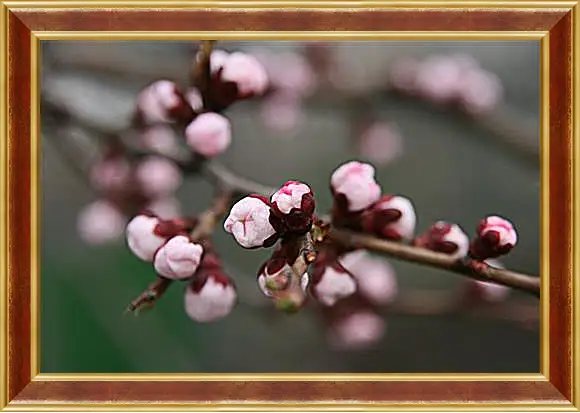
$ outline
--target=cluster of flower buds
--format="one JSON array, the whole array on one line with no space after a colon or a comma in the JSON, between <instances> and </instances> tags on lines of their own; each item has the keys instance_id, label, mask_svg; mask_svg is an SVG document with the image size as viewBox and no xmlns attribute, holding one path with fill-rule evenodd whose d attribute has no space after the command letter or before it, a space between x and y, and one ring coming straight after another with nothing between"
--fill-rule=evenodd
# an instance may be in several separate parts
<instances>
[{"instance_id":1,"label":"cluster of flower buds","mask_svg":"<svg viewBox=\"0 0 580 413\"><path fill-rule=\"evenodd\" d=\"M139 214L130 221L126 228L126 236L129 249L140 259L147 262L152 262L158 276L172 280L189 281L185 294L185 309L190 318L199 322L206 322L215 321L224 317L230 313L236 302L236 290L233 281L224 273L221 264L210 243L206 242L202 245L192 241L188 235L196 224L196 220L181 219L163 220L153 214Z\"/></svg>"},{"instance_id":2,"label":"cluster of flower buds","mask_svg":"<svg viewBox=\"0 0 580 413\"><path fill-rule=\"evenodd\" d=\"M175 124L184 128L185 141L194 152L206 158L214 157L225 151L231 143L231 125L229 120L219 113L208 111L204 108L201 94L197 88L193 87L183 93L176 84L167 80L161 80L148 85L137 98L135 124L138 128L142 143L147 147L166 154L173 154L178 146L171 124Z\"/></svg>"},{"instance_id":3,"label":"cluster of flower buds","mask_svg":"<svg viewBox=\"0 0 580 413\"><path fill-rule=\"evenodd\" d=\"M309 293L323 308L337 307L332 314L342 314L341 308L352 301L350 297L360 297L356 300L366 303L358 308L365 314L374 313L375 307L389 304L397 293L397 285L393 270L388 262L370 257L365 250L351 251L341 249L329 242L322 242L311 260L305 260L307 265L296 266L303 251L303 241L313 229L313 224L321 225L314 215L315 200L311 190L305 183L289 181L268 199L259 195L251 195L240 200L232 208L224 224L225 230L233 235L237 242L245 248L269 247L280 241L272 255L259 269L257 279L259 287L266 296L276 299L278 306L295 310L304 302L305 294ZM358 227L368 226L374 231L384 209L397 208L403 205L396 200L391 206L382 205L389 199L381 200L381 189L374 180L374 169L369 165L354 162L341 166L332 177L332 187L339 209L352 224L356 217ZM392 230L384 232L391 235L398 231L406 238L408 234L408 218L401 214L388 222ZM288 297L289 293L300 292L300 298ZM371 194L364 192L370 190Z\"/></svg>"},{"instance_id":4,"label":"cluster of flower buds","mask_svg":"<svg viewBox=\"0 0 580 413\"><path fill-rule=\"evenodd\" d=\"M250 195L237 202L232 208L224 223L224 229L231 234L240 245L245 248L269 247L280 241L271 258L262 265L258 273L258 283L265 295L276 299L277 305L289 311L297 310L304 301L304 292L308 283L308 278L305 267L302 274L297 274L293 266L303 252L303 243L307 233L311 230L314 220L315 200L312 192L308 185L297 181L288 181L277 191L269 199L260 195Z\"/></svg>"},{"instance_id":5,"label":"cluster of flower buds","mask_svg":"<svg viewBox=\"0 0 580 413\"><path fill-rule=\"evenodd\" d=\"M406 58L401 59L395 63L390 72L390 83L392 87L403 93L425 98L435 103L445 104L458 103L467 111L475 114L489 111L493 109L500 103L503 92L502 84L496 75L480 67L477 61L467 56L451 55L453 56L435 56L429 57L422 61Z\"/></svg>"},{"instance_id":6,"label":"cluster of flower buds","mask_svg":"<svg viewBox=\"0 0 580 413\"><path fill-rule=\"evenodd\" d=\"M153 212L165 218L169 218L179 215L180 205L173 195L182 182L182 174L179 168L172 162L164 158L156 156L150 156L132 162L117 147L112 147L103 157L93 164L90 175L91 184L99 195L99 199L85 207L78 216L78 230L82 239L91 244L99 244L116 240L121 236L129 216L140 210L145 209Z\"/></svg>"},{"instance_id":7,"label":"cluster of flower buds","mask_svg":"<svg viewBox=\"0 0 580 413\"><path fill-rule=\"evenodd\" d=\"M270 247L279 239L284 238L289 239L306 233L311 229L314 217L315 201L312 191L306 184L296 181L289 181L268 199L264 196L252 194L237 202L232 208L229 215L225 221L224 227L227 232L232 234L238 243L245 248Z\"/></svg>"},{"instance_id":8,"label":"cluster of flower buds","mask_svg":"<svg viewBox=\"0 0 580 413\"><path fill-rule=\"evenodd\" d=\"M381 196L381 188L375 179L375 170L371 165L354 161L351 161L339 167L333 174L331 178L331 188L334 198L333 223L340 226L366 232L384 238L398 241L411 239L414 233L416 221L414 208L410 200L402 196L388 195Z\"/></svg>"},{"instance_id":9,"label":"cluster of flower buds","mask_svg":"<svg viewBox=\"0 0 580 413\"><path fill-rule=\"evenodd\" d=\"M209 83L202 91L196 87L191 87L184 91L175 82L168 80L158 80L145 87L137 98L134 124L138 129L141 141L147 148L156 150L165 154L174 154L179 144L175 138L173 127L181 128L186 142L194 152L206 158L212 158L222 153L230 146L232 137L230 119L219 113L237 101L264 94L268 86L268 77L262 65L253 56L240 52L228 53L222 50L215 50L210 54ZM200 62L203 55L199 53L197 61Z\"/></svg>"},{"instance_id":10,"label":"cluster of flower buds","mask_svg":"<svg viewBox=\"0 0 580 413\"><path fill-rule=\"evenodd\" d=\"M511 222L499 216L488 216L479 223L476 230L476 235L470 242L469 238L463 230L456 224L440 221L436 222L423 234L415 238L414 244L431 250L444 253L459 259L468 256L472 259L479 261L484 261L504 255L510 252L517 243L517 234Z\"/></svg>"},{"instance_id":11,"label":"cluster of flower buds","mask_svg":"<svg viewBox=\"0 0 580 413\"><path fill-rule=\"evenodd\" d=\"M221 111L228 107L236 101L251 98L265 93L269 85L269 80L266 71L261 63L253 56L249 54L240 52L235 52L229 53L223 50L215 50L211 53L210 64L211 78L207 97L208 107L215 111Z\"/></svg>"}]
</instances>

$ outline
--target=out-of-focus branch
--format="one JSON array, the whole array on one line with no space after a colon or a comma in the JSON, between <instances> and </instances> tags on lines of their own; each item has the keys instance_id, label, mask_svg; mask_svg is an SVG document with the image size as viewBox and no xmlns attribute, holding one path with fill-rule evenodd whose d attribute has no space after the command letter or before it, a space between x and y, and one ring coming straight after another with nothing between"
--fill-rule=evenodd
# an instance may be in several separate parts
<instances>
[{"instance_id":1,"label":"out-of-focus branch","mask_svg":"<svg viewBox=\"0 0 580 413\"><path fill-rule=\"evenodd\" d=\"M463 295L455 291L414 290L401 293L394 303L376 309L378 313L386 317L448 317L487 320L498 320L508 322L525 329L537 329L540 313L537 301L532 299L527 300L492 302L474 302L465 300ZM250 297L248 294L240 297L239 305L243 306L257 315L275 321L274 313L270 312L270 300L263 297L259 298Z\"/></svg>"},{"instance_id":2,"label":"out-of-focus branch","mask_svg":"<svg viewBox=\"0 0 580 413\"><path fill-rule=\"evenodd\" d=\"M225 187L237 193L245 195L251 193L256 193L268 196L275 192L276 188L266 186L259 183L236 174L221 164L215 161L207 161L202 168L202 172L210 179L216 183Z\"/></svg>"},{"instance_id":3,"label":"out-of-focus branch","mask_svg":"<svg viewBox=\"0 0 580 413\"><path fill-rule=\"evenodd\" d=\"M390 241L342 229L331 229L328 234L331 239L345 246L353 248L362 248L381 253L397 259L448 271L478 280L490 281L535 295L539 298L540 292L540 278L534 276L488 266L480 262L475 264L470 260L457 260L445 254L436 252L423 248Z\"/></svg>"},{"instance_id":4,"label":"out-of-focus branch","mask_svg":"<svg viewBox=\"0 0 580 413\"><path fill-rule=\"evenodd\" d=\"M505 301L494 303L483 302L475 303L464 301L463 296L455 291L439 292L431 290L427 291L414 291L402 293L395 302L384 309L385 316L397 315L402 316L438 316L443 317L447 316L470 317L482 319L502 320L515 323L525 328L532 328L537 327L540 314L537 301L523 300L519 302Z\"/></svg>"}]
</instances>

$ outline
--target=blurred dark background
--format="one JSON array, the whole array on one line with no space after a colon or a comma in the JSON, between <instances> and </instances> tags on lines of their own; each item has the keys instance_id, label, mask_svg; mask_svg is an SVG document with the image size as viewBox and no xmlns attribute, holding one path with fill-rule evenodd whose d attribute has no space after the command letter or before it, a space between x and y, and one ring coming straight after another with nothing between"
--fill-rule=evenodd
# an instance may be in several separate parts
<instances>
[{"instance_id":1,"label":"blurred dark background","mask_svg":"<svg viewBox=\"0 0 580 413\"><path fill-rule=\"evenodd\" d=\"M344 352L328 347L322 320L310 308L290 317L262 304L264 299L255 284L256 269L268 257L268 251L245 251L218 227L214 239L228 270L237 283L244 302L230 316L214 324L194 324L183 311L183 285L174 285L153 310L136 317L122 315L126 305L154 279L152 267L132 256L122 240L109 245L94 246L83 243L76 232L78 210L96 198L84 179L60 158L51 142L58 133L43 123L42 130L41 303L41 369L42 373L71 372L235 372L538 372L540 346L538 322L526 326L513 318L393 314L384 311L388 328L384 339L371 350ZM519 245L502 261L508 268L539 275L539 168L498 143L491 128L461 113L414 99L402 99L388 94L372 103L377 117L397 124L404 142L401 156L385 165L377 166L377 177L385 191L400 193L412 198L417 211L419 232L438 219L453 220L472 235L479 219L491 213L509 217L518 229ZM195 43L177 42L43 42L42 87L80 115L108 129L122 128L131 116L136 94L146 84L162 76L186 82ZM234 141L220 161L236 172L275 187L292 178L308 182L316 193L319 212L330 208L329 177L338 164L350 159L364 159L353 144L349 113L366 108L351 108L340 102L304 104L306 116L292 132L278 132L264 126L258 115L259 103L251 101L235 104L227 113L233 123ZM340 42L330 46L338 64L343 66L355 89L366 90L386 76L385 70L397 57L462 53L475 57L482 67L498 75L504 85L504 101L497 114L519 133L529 129L526 145L539 146L539 42ZM465 279L444 272L392 260L401 290L455 291ZM205 209L211 198L211 186L198 178L187 179L177 194L188 214ZM216 43L229 50L301 50L304 45L288 42ZM511 292L509 302L535 304L522 293Z\"/></svg>"}]
</instances>

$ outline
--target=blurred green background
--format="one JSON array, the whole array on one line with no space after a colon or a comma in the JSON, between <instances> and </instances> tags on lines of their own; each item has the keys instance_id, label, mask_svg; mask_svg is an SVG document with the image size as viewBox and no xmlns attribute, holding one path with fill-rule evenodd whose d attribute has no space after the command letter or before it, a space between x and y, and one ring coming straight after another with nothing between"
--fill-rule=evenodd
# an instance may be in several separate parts
<instances>
[{"instance_id":1,"label":"blurred green background","mask_svg":"<svg viewBox=\"0 0 580 413\"><path fill-rule=\"evenodd\" d=\"M227 319L208 325L192 323L183 310L183 285L175 284L153 310L136 317L123 315L124 307L155 278L151 266L132 256L122 240L113 245L95 247L84 244L76 233L77 212L95 197L83 179L58 157L49 140L59 137L45 125L42 130L41 300L41 371L45 373L68 372L233 372L539 372L539 327L525 328L512 321L479 317L386 315L387 335L374 350L342 352L328 348L322 321L312 309L290 317L260 305L265 300L255 285L255 271L268 255L268 251L245 251L219 228L214 240L245 301L256 305L239 305ZM397 123L404 138L404 154L394 162L376 170L384 191L401 193L411 198L417 210L419 231L438 219L453 220L472 235L479 219L490 213L509 217L518 228L519 246L503 261L509 268L539 274L539 168L521 161L495 142L489 131L458 112L437 108L426 103L387 96L374 104L381 118ZM139 88L162 75L185 82L190 65L193 43L119 43L43 42L43 89L55 90L70 108L110 128L127 124ZM227 113L233 123L234 143L220 160L234 171L275 187L292 178L308 182L316 193L319 212L329 208L331 201L328 185L330 174L340 163L353 158L359 158L349 137L349 118L343 105L307 105L308 119L293 136L283 136L265 128L257 118L257 102L236 103ZM337 58L359 82L380 78L395 57L405 55L421 56L461 52L474 56L483 67L497 74L505 86L505 99L519 123L523 119L532 132L528 137L532 146L539 144L539 42L466 42L456 43L342 42L335 45ZM393 260L401 289L452 290L464 281L460 276ZM187 180L178 194L187 213L204 210L211 197L211 186L197 178ZM278 50L301 48L300 44L285 42L218 44L221 48L249 50L268 48ZM529 302L523 294L512 293L510 300Z\"/></svg>"}]
</instances>

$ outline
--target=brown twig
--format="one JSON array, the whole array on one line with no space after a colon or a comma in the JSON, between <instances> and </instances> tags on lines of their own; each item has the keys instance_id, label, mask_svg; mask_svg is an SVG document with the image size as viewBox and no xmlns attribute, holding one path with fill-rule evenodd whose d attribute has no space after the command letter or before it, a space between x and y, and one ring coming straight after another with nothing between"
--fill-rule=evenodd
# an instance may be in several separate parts
<instances>
[{"instance_id":1,"label":"brown twig","mask_svg":"<svg viewBox=\"0 0 580 413\"><path fill-rule=\"evenodd\" d=\"M173 280L158 276L155 282L151 283L143 292L132 301L126 309L124 313L133 313L136 315L145 308L153 307L156 301L163 296L165 292L172 283Z\"/></svg>"},{"instance_id":2,"label":"brown twig","mask_svg":"<svg viewBox=\"0 0 580 413\"><path fill-rule=\"evenodd\" d=\"M191 75L191 83L198 88L201 94L204 107L208 107L209 88L211 83L211 56L214 41L208 40L201 42L198 53L197 53L193 69Z\"/></svg>"},{"instance_id":3,"label":"brown twig","mask_svg":"<svg viewBox=\"0 0 580 413\"><path fill-rule=\"evenodd\" d=\"M342 229L331 229L327 235L334 241L351 248L362 248L385 254L393 258L445 270L478 280L490 281L519 290L527 292L539 297L540 293L540 278L534 276L488 266L471 266L469 260L458 260L447 255L422 248L382 239Z\"/></svg>"},{"instance_id":4,"label":"brown twig","mask_svg":"<svg viewBox=\"0 0 580 413\"><path fill-rule=\"evenodd\" d=\"M540 287L539 278L506 270L489 267L479 271L463 263L450 259L447 255L437 253L421 248L383 240L373 237L339 229L332 229L330 235L335 240L351 247L364 248L389 255L394 258L425 265L446 270L472 278L491 281L531 293L539 297ZM240 194L257 193L268 196L275 192L276 188L266 186L238 175L216 161L206 161L202 166L201 173L217 185L228 190L231 198L232 193ZM184 162L190 163L181 159L169 158L183 166Z\"/></svg>"}]
</instances>

